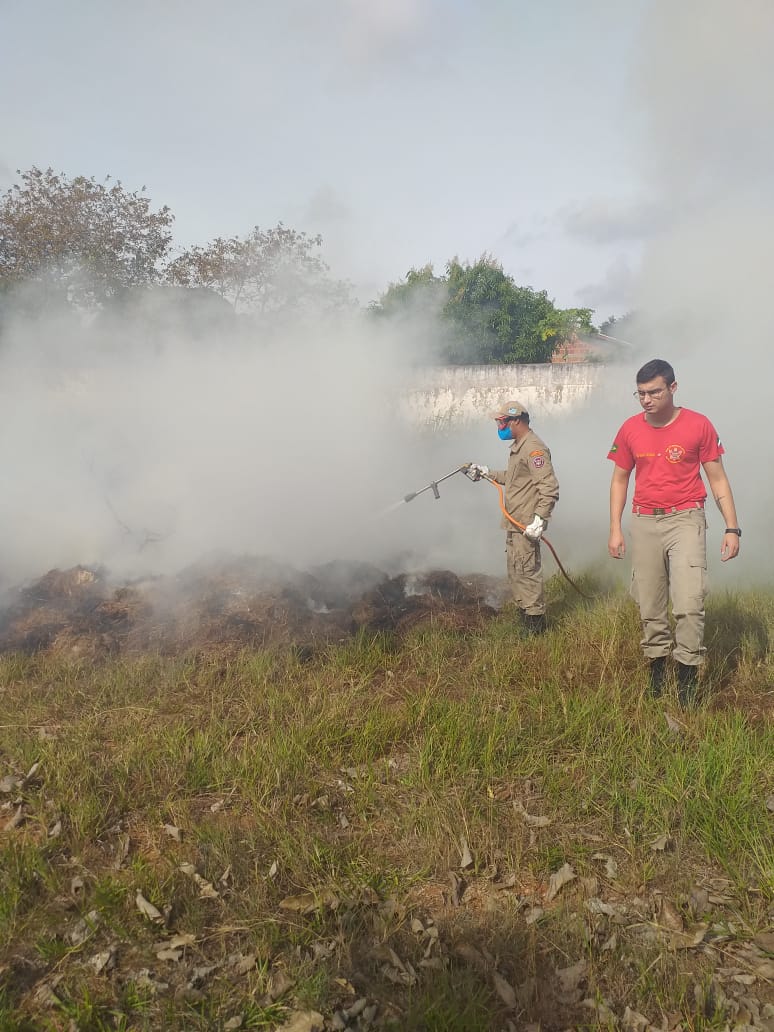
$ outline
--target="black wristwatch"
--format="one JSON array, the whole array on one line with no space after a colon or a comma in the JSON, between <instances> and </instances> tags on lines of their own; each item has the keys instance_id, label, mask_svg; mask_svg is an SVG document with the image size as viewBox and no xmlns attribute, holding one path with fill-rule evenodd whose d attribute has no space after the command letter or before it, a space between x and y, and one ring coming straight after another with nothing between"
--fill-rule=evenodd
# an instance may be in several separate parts
<instances>
[{"instance_id":1,"label":"black wristwatch","mask_svg":"<svg viewBox=\"0 0 774 1032\"><path fill-rule=\"evenodd\" d=\"M731 528L727 527L725 530L725 534L734 534L741 538L742 534L741 529L737 528Z\"/></svg>"}]
</instances>

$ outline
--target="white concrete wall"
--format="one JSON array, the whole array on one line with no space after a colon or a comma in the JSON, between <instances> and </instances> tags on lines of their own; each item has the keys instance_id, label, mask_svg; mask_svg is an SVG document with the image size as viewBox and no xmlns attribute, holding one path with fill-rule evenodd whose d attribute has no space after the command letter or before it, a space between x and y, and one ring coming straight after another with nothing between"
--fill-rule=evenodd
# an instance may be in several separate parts
<instances>
[{"instance_id":1,"label":"white concrete wall","mask_svg":"<svg viewBox=\"0 0 774 1032\"><path fill-rule=\"evenodd\" d=\"M402 403L405 414L412 423L435 426L462 425L476 421L508 397L518 399L536 417L567 414L588 400L593 390L600 384L604 366L596 363L546 364L528 365L501 365L447 366L420 370Z\"/></svg>"}]
</instances>

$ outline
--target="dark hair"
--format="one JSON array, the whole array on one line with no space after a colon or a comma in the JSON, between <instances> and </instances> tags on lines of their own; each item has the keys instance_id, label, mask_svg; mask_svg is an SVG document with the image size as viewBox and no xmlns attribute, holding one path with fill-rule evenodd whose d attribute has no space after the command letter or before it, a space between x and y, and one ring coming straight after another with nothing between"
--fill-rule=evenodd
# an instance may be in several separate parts
<instances>
[{"instance_id":1,"label":"dark hair","mask_svg":"<svg viewBox=\"0 0 774 1032\"><path fill-rule=\"evenodd\" d=\"M664 378L668 387L675 382L675 375L674 370L670 363L660 359L655 359L648 362L640 368L636 375L636 383L638 384L650 382L660 376Z\"/></svg>"}]
</instances>

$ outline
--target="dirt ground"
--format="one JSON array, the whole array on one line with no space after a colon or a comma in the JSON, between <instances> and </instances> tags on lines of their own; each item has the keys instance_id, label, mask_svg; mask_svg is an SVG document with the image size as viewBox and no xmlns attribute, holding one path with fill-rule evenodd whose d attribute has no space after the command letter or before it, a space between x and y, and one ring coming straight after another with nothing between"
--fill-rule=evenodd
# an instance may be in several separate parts
<instances>
[{"instance_id":1,"label":"dirt ground","mask_svg":"<svg viewBox=\"0 0 774 1032\"><path fill-rule=\"evenodd\" d=\"M474 628L493 616L504 599L504 584L495 578L481 577L461 578L448 570L391 576L366 563L334 561L305 572L269 560L249 557L216 564L196 564L174 577L161 577L130 583L116 583L106 571L79 566L65 571L52 570L33 583L8 591L0 603L0 651L67 653L88 658L154 651L169 655L193 649L292 644L307 650L332 642L345 640L361 629L402 632L426 620L458 629Z\"/></svg>"}]
</instances>

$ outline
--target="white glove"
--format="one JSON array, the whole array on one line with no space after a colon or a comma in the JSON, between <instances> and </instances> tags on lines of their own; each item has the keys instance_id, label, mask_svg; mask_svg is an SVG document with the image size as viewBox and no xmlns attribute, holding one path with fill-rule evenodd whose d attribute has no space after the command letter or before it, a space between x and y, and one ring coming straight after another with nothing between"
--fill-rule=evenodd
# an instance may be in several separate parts
<instances>
[{"instance_id":1,"label":"white glove","mask_svg":"<svg viewBox=\"0 0 774 1032\"><path fill-rule=\"evenodd\" d=\"M469 472L472 476L472 480L476 481L483 477L488 477L490 471L488 466L474 463L471 463L469 467Z\"/></svg>"},{"instance_id":2,"label":"white glove","mask_svg":"<svg viewBox=\"0 0 774 1032\"><path fill-rule=\"evenodd\" d=\"M547 525L547 521L535 514L533 521L524 528L524 536L534 542L539 541Z\"/></svg>"}]
</instances>

